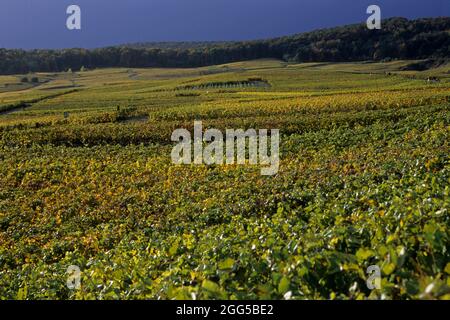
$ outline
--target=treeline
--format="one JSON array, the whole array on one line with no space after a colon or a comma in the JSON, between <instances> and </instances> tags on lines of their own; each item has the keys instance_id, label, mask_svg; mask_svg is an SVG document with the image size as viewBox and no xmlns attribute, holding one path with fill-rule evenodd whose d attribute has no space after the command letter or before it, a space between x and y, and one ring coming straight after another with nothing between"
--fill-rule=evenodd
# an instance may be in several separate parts
<instances>
[{"instance_id":1,"label":"treeline","mask_svg":"<svg viewBox=\"0 0 450 320\"><path fill-rule=\"evenodd\" d=\"M382 30L369 30L365 24L352 25L316 31L273 39L241 42L205 43L201 45L194 43L190 46L186 43L182 43L178 46L173 43L157 47L153 44L142 44L94 49L34 50L29 51L0 49L0 74L13 74L33 72L56 72L70 70L76 71L82 68L127 67L195 67L262 58L276 58L294 62L315 62L328 61L335 62L390 59L423 59L431 57L445 59L450 58L450 17L410 20L399 18L392 18L383 21Z\"/></svg>"},{"instance_id":2,"label":"treeline","mask_svg":"<svg viewBox=\"0 0 450 320\"><path fill-rule=\"evenodd\" d=\"M204 49L213 47L226 46L235 44L237 42L229 41L181 41L177 42L141 42L125 44L122 46L133 48L145 48L149 49L153 48L160 49L174 49L178 50L183 49L181 50L196 49Z\"/></svg>"}]
</instances>

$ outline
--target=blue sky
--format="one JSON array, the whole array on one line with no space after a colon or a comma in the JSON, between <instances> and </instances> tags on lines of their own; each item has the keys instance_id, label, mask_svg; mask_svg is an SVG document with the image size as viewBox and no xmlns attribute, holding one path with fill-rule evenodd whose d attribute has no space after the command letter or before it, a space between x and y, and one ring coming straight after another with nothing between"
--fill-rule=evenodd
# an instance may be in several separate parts
<instances>
[{"instance_id":1,"label":"blue sky","mask_svg":"<svg viewBox=\"0 0 450 320\"><path fill-rule=\"evenodd\" d=\"M266 38L292 34L321 28L365 21L368 16L365 11L370 4L377 4L382 8L382 18L397 16L410 18L444 16L450 16L450 0L257 0L76 0L0 0L0 47L13 48L58 48L81 47L91 48L124 43L144 41L196 41L219 40L242 40ZM66 8L71 4L79 5L82 10L82 31L70 31L66 29Z\"/></svg>"}]
</instances>

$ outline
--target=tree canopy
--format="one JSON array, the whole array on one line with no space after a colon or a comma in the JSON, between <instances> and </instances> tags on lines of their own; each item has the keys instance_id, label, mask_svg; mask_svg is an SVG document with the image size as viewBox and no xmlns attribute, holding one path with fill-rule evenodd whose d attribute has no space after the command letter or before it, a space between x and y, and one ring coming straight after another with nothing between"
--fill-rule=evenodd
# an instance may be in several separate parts
<instances>
[{"instance_id":1,"label":"tree canopy","mask_svg":"<svg viewBox=\"0 0 450 320\"><path fill-rule=\"evenodd\" d=\"M57 72L71 70L77 71L84 67L89 69L108 67L195 67L262 58L276 58L294 62L321 62L325 61L336 62L393 59L402 59L449 58L450 54L450 17L410 20L403 18L391 18L383 21L381 30L369 30L365 24L349 25L272 39L236 42L220 42L142 43L88 50L84 49L40 50L0 49L0 74L23 74L31 72Z\"/></svg>"}]
</instances>

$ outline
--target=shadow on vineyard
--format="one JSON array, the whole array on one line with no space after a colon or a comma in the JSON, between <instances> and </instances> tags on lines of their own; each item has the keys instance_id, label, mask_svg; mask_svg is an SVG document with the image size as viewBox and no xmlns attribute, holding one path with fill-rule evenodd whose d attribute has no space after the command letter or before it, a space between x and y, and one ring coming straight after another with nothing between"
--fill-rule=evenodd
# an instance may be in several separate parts
<instances>
[{"instance_id":1,"label":"shadow on vineyard","mask_svg":"<svg viewBox=\"0 0 450 320\"><path fill-rule=\"evenodd\" d=\"M269 88L271 87L270 83L266 80L259 78L249 78L248 80L240 81L215 82L207 83L203 83L196 85L189 85L182 87L177 87L176 90L191 90L212 89L220 89L243 88L253 87L258 88Z\"/></svg>"}]
</instances>

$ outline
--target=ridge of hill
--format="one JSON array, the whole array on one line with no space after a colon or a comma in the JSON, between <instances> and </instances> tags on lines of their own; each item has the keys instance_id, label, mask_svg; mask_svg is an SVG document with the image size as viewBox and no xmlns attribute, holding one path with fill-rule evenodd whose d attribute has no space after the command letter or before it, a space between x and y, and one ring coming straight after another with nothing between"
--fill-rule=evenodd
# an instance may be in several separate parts
<instances>
[{"instance_id":1,"label":"ridge of hill","mask_svg":"<svg viewBox=\"0 0 450 320\"><path fill-rule=\"evenodd\" d=\"M395 59L421 59L448 60L450 56L450 17L409 20L404 18L390 18L383 21L381 30L369 30L365 24L356 24L320 30L272 39L237 42L199 42L131 44L119 46L94 49L33 50L29 51L0 49L0 74L13 74L33 72L56 72L86 68L123 67L131 68L150 67L197 67L264 58L274 58L292 62L348 62L370 60L380 61Z\"/></svg>"}]
</instances>

